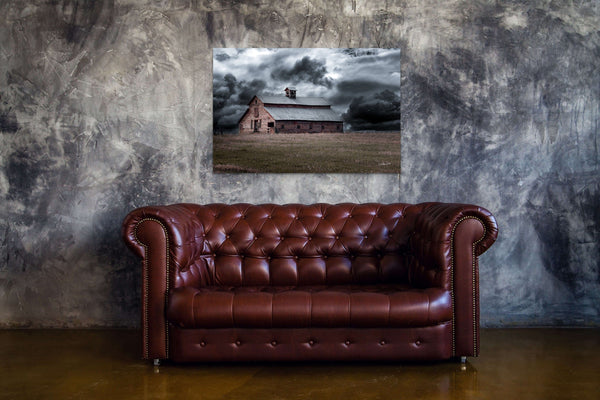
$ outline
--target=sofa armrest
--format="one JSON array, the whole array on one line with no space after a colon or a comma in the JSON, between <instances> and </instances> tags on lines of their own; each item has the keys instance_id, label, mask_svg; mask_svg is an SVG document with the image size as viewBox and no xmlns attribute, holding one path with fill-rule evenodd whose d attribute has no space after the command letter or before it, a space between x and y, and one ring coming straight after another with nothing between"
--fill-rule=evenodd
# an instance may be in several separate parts
<instances>
[{"instance_id":1,"label":"sofa armrest","mask_svg":"<svg viewBox=\"0 0 600 400\"><path fill-rule=\"evenodd\" d=\"M129 248L142 259L142 308L143 356L147 359L159 359L168 358L168 324L165 317L166 305L169 289L178 286L179 271L186 268L202 248L202 238L196 234L201 228L195 213L195 204L176 204L167 206L151 206L139 208L128 214L122 225L122 237Z\"/></svg>"},{"instance_id":2,"label":"sofa armrest","mask_svg":"<svg viewBox=\"0 0 600 400\"><path fill-rule=\"evenodd\" d=\"M456 262L455 257L461 257L466 249L475 259L484 252L495 242L498 232L496 221L492 214L486 209L474 205L441 203L424 203L409 207L417 211L408 210L408 213L415 214L412 232L410 236L409 247L412 258L409 268L409 280L412 285L420 287L439 287L448 289L452 288L451 276L453 272L452 267Z\"/></svg>"},{"instance_id":3,"label":"sofa armrest","mask_svg":"<svg viewBox=\"0 0 600 400\"><path fill-rule=\"evenodd\" d=\"M408 277L411 284L416 287L440 287L451 291L453 312L453 355L458 356L474 356L478 354L479 342L479 284L478 257L495 242L498 232L496 220L488 210L474 205L439 203L425 203L414 206L416 210L413 231L409 241L410 255Z\"/></svg>"}]
</instances>

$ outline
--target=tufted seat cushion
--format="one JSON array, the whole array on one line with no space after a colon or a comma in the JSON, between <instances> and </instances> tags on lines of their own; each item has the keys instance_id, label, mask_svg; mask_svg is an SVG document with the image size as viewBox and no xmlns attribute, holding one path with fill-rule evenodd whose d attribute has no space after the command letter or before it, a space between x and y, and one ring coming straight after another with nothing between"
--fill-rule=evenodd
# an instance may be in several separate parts
<instances>
[{"instance_id":1,"label":"tufted seat cushion","mask_svg":"<svg viewBox=\"0 0 600 400\"><path fill-rule=\"evenodd\" d=\"M429 326L452 320L452 316L450 292L439 288L416 289L403 285L344 285L342 286L311 286L291 287L273 286L247 287L207 287L198 289L189 287L177 288L170 293L167 314L168 321L182 328L277 328L346 327L368 328Z\"/></svg>"}]
</instances>

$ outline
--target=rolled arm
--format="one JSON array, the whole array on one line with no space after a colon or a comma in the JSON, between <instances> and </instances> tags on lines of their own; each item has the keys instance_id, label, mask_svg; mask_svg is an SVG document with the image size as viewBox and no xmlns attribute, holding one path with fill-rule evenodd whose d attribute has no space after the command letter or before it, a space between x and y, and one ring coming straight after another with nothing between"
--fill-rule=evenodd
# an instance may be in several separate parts
<instances>
[{"instance_id":1,"label":"rolled arm","mask_svg":"<svg viewBox=\"0 0 600 400\"><path fill-rule=\"evenodd\" d=\"M147 359L157 359L168 358L168 325L164 315L169 289L176 286L179 279L179 271L186 268L202 247L202 238L198 239L198 231L202 229L196 216L196 206L191 204L176 204L167 206L151 206L139 208L128 214L122 225L122 237L129 248L142 259L142 308L143 356Z\"/></svg>"},{"instance_id":2,"label":"rolled arm","mask_svg":"<svg viewBox=\"0 0 600 400\"><path fill-rule=\"evenodd\" d=\"M413 231L410 237L410 252L413 259L409 268L409 278L412 284L422 287L440 287L450 289L452 282L450 281L453 258L457 256L457 251L464 242L468 245L469 251L473 256L477 257L486 251L496 240L498 233L497 223L494 217L488 210L474 205L443 203L424 203L413 206L417 211L411 211L415 213Z\"/></svg>"},{"instance_id":3,"label":"rolled arm","mask_svg":"<svg viewBox=\"0 0 600 400\"><path fill-rule=\"evenodd\" d=\"M479 351L479 282L478 257L495 242L498 232L496 220L488 210L474 205L441 203L425 203L414 206L414 225L410 240L409 282L414 286L423 288L432 287L441 287L451 292L453 312L453 355L458 356L476 356Z\"/></svg>"},{"instance_id":4,"label":"rolled arm","mask_svg":"<svg viewBox=\"0 0 600 400\"><path fill-rule=\"evenodd\" d=\"M129 213L122 224L122 237L129 248L140 257L144 257L145 246L149 244L141 242L138 234L141 228L140 223L144 221L153 221L163 225L169 237L170 255L173 263L178 269L185 268L197 255L202 237L198 234L203 228L197 216L199 206L194 204L175 204L163 206L148 206L139 208Z\"/></svg>"}]
</instances>

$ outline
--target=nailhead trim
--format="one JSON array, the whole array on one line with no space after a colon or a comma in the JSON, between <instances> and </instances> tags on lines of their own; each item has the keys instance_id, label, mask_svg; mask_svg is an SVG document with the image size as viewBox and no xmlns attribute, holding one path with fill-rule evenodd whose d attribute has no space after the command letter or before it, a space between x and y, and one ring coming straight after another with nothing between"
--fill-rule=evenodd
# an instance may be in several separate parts
<instances>
[{"instance_id":1,"label":"nailhead trim","mask_svg":"<svg viewBox=\"0 0 600 400\"><path fill-rule=\"evenodd\" d=\"M484 231L482 237L473 243L472 248L472 308L473 330L473 354L477 354L477 333L476 310L476 259L475 246L485 238L487 233L487 229L485 223L480 218L473 216L465 216L458 220L452 229L451 238L451 289L452 311L452 356L456 357L456 345L455 308L454 279L454 269L455 265L454 250L454 237L456 229L460 223L468 219L474 219L478 221L482 224Z\"/></svg>"},{"instance_id":2,"label":"nailhead trim","mask_svg":"<svg viewBox=\"0 0 600 400\"><path fill-rule=\"evenodd\" d=\"M169 272L170 268L169 261L169 239L168 232L164 224L160 220L153 218L144 218L137 223L135 227L134 234L136 240L140 245L144 247L144 274L143 278L144 290L144 309L145 309L143 325L143 332L145 344L144 353L144 358L149 359L149 298L148 294L149 290L149 272L147 252L147 245L143 243L139 240L137 235L140 224L147 221L152 221L158 223L164 231L166 243L166 277L165 310L166 310L168 300L169 284ZM169 328L167 323L165 323L165 343L166 357L169 358Z\"/></svg>"}]
</instances>

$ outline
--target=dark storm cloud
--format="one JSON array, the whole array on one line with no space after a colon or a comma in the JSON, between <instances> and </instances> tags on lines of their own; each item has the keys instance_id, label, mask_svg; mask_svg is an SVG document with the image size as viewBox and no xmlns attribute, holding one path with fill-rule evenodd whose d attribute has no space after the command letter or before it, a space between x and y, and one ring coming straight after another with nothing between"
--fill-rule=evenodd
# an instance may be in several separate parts
<instances>
[{"instance_id":1,"label":"dark storm cloud","mask_svg":"<svg viewBox=\"0 0 600 400\"><path fill-rule=\"evenodd\" d=\"M345 54L351 57L359 57L375 55L376 53L375 49L350 48L346 48L341 50L343 54Z\"/></svg>"},{"instance_id":2,"label":"dark storm cloud","mask_svg":"<svg viewBox=\"0 0 600 400\"><path fill-rule=\"evenodd\" d=\"M366 98L362 96L355 97L350 104L346 113L343 114L344 122L351 125L352 130L381 130L388 131L392 130L396 131L400 131L400 97L389 89L385 89L371 98Z\"/></svg>"},{"instance_id":3,"label":"dark storm cloud","mask_svg":"<svg viewBox=\"0 0 600 400\"><path fill-rule=\"evenodd\" d=\"M289 82L293 84L297 84L303 82L309 82L314 84L331 88L332 84L332 80L325 76L327 73L327 69L324 62L319 60L313 59L308 56L304 56L302 59L297 61L291 68L279 66L274 69L271 73L271 78L284 82Z\"/></svg>"},{"instance_id":4,"label":"dark storm cloud","mask_svg":"<svg viewBox=\"0 0 600 400\"><path fill-rule=\"evenodd\" d=\"M224 76L217 74L213 75L213 125L215 129L234 129L237 125L239 119L243 114L250 100L256 95L260 95L267 86L265 81L258 79L254 79L250 81L240 80L239 82L234 75L229 73Z\"/></svg>"},{"instance_id":5,"label":"dark storm cloud","mask_svg":"<svg viewBox=\"0 0 600 400\"><path fill-rule=\"evenodd\" d=\"M344 80L339 82L336 86L338 91L342 93L361 93L377 91L381 88L386 88L390 86L390 83L385 83L375 82L372 80L362 80L357 79L353 80Z\"/></svg>"},{"instance_id":6,"label":"dark storm cloud","mask_svg":"<svg viewBox=\"0 0 600 400\"><path fill-rule=\"evenodd\" d=\"M331 102L337 105L341 104L348 105L349 99L351 99L358 95L366 97L374 97L375 94L391 88L398 91L398 85L394 85L387 82L379 82L371 80L361 79L355 79L353 80L347 80L339 81L335 86L335 90L330 97Z\"/></svg>"},{"instance_id":7,"label":"dark storm cloud","mask_svg":"<svg viewBox=\"0 0 600 400\"><path fill-rule=\"evenodd\" d=\"M392 68L400 65L400 53L392 53L380 55L381 54L374 54L367 52L363 54L358 56L357 55L354 61L357 65L364 64L369 64L388 65Z\"/></svg>"},{"instance_id":8,"label":"dark storm cloud","mask_svg":"<svg viewBox=\"0 0 600 400\"><path fill-rule=\"evenodd\" d=\"M238 96L240 102L246 104L256 95L262 94L267 85L265 81L258 79L254 79L249 82L243 81L237 86L239 91Z\"/></svg>"},{"instance_id":9,"label":"dark storm cloud","mask_svg":"<svg viewBox=\"0 0 600 400\"><path fill-rule=\"evenodd\" d=\"M213 107L218 108L222 108L235 92L235 88L237 84L236 78L231 74L227 74L224 76L217 76L213 77Z\"/></svg>"},{"instance_id":10,"label":"dark storm cloud","mask_svg":"<svg viewBox=\"0 0 600 400\"><path fill-rule=\"evenodd\" d=\"M226 61L230 59L231 58L228 54L224 53L216 53L214 57L215 57L216 60L221 61Z\"/></svg>"},{"instance_id":11,"label":"dark storm cloud","mask_svg":"<svg viewBox=\"0 0 600 400\"><path fill-rule=\"evenodd\" d=\"M329 97L332 106L340 111L345 122L345 128L349 131L371 130L388 131L400 131L400 51L388 51L383 53L377 49L345 49L341 52L350 57L351 73L344 74L337 80Z\"/></svg>"}]
</instances>

